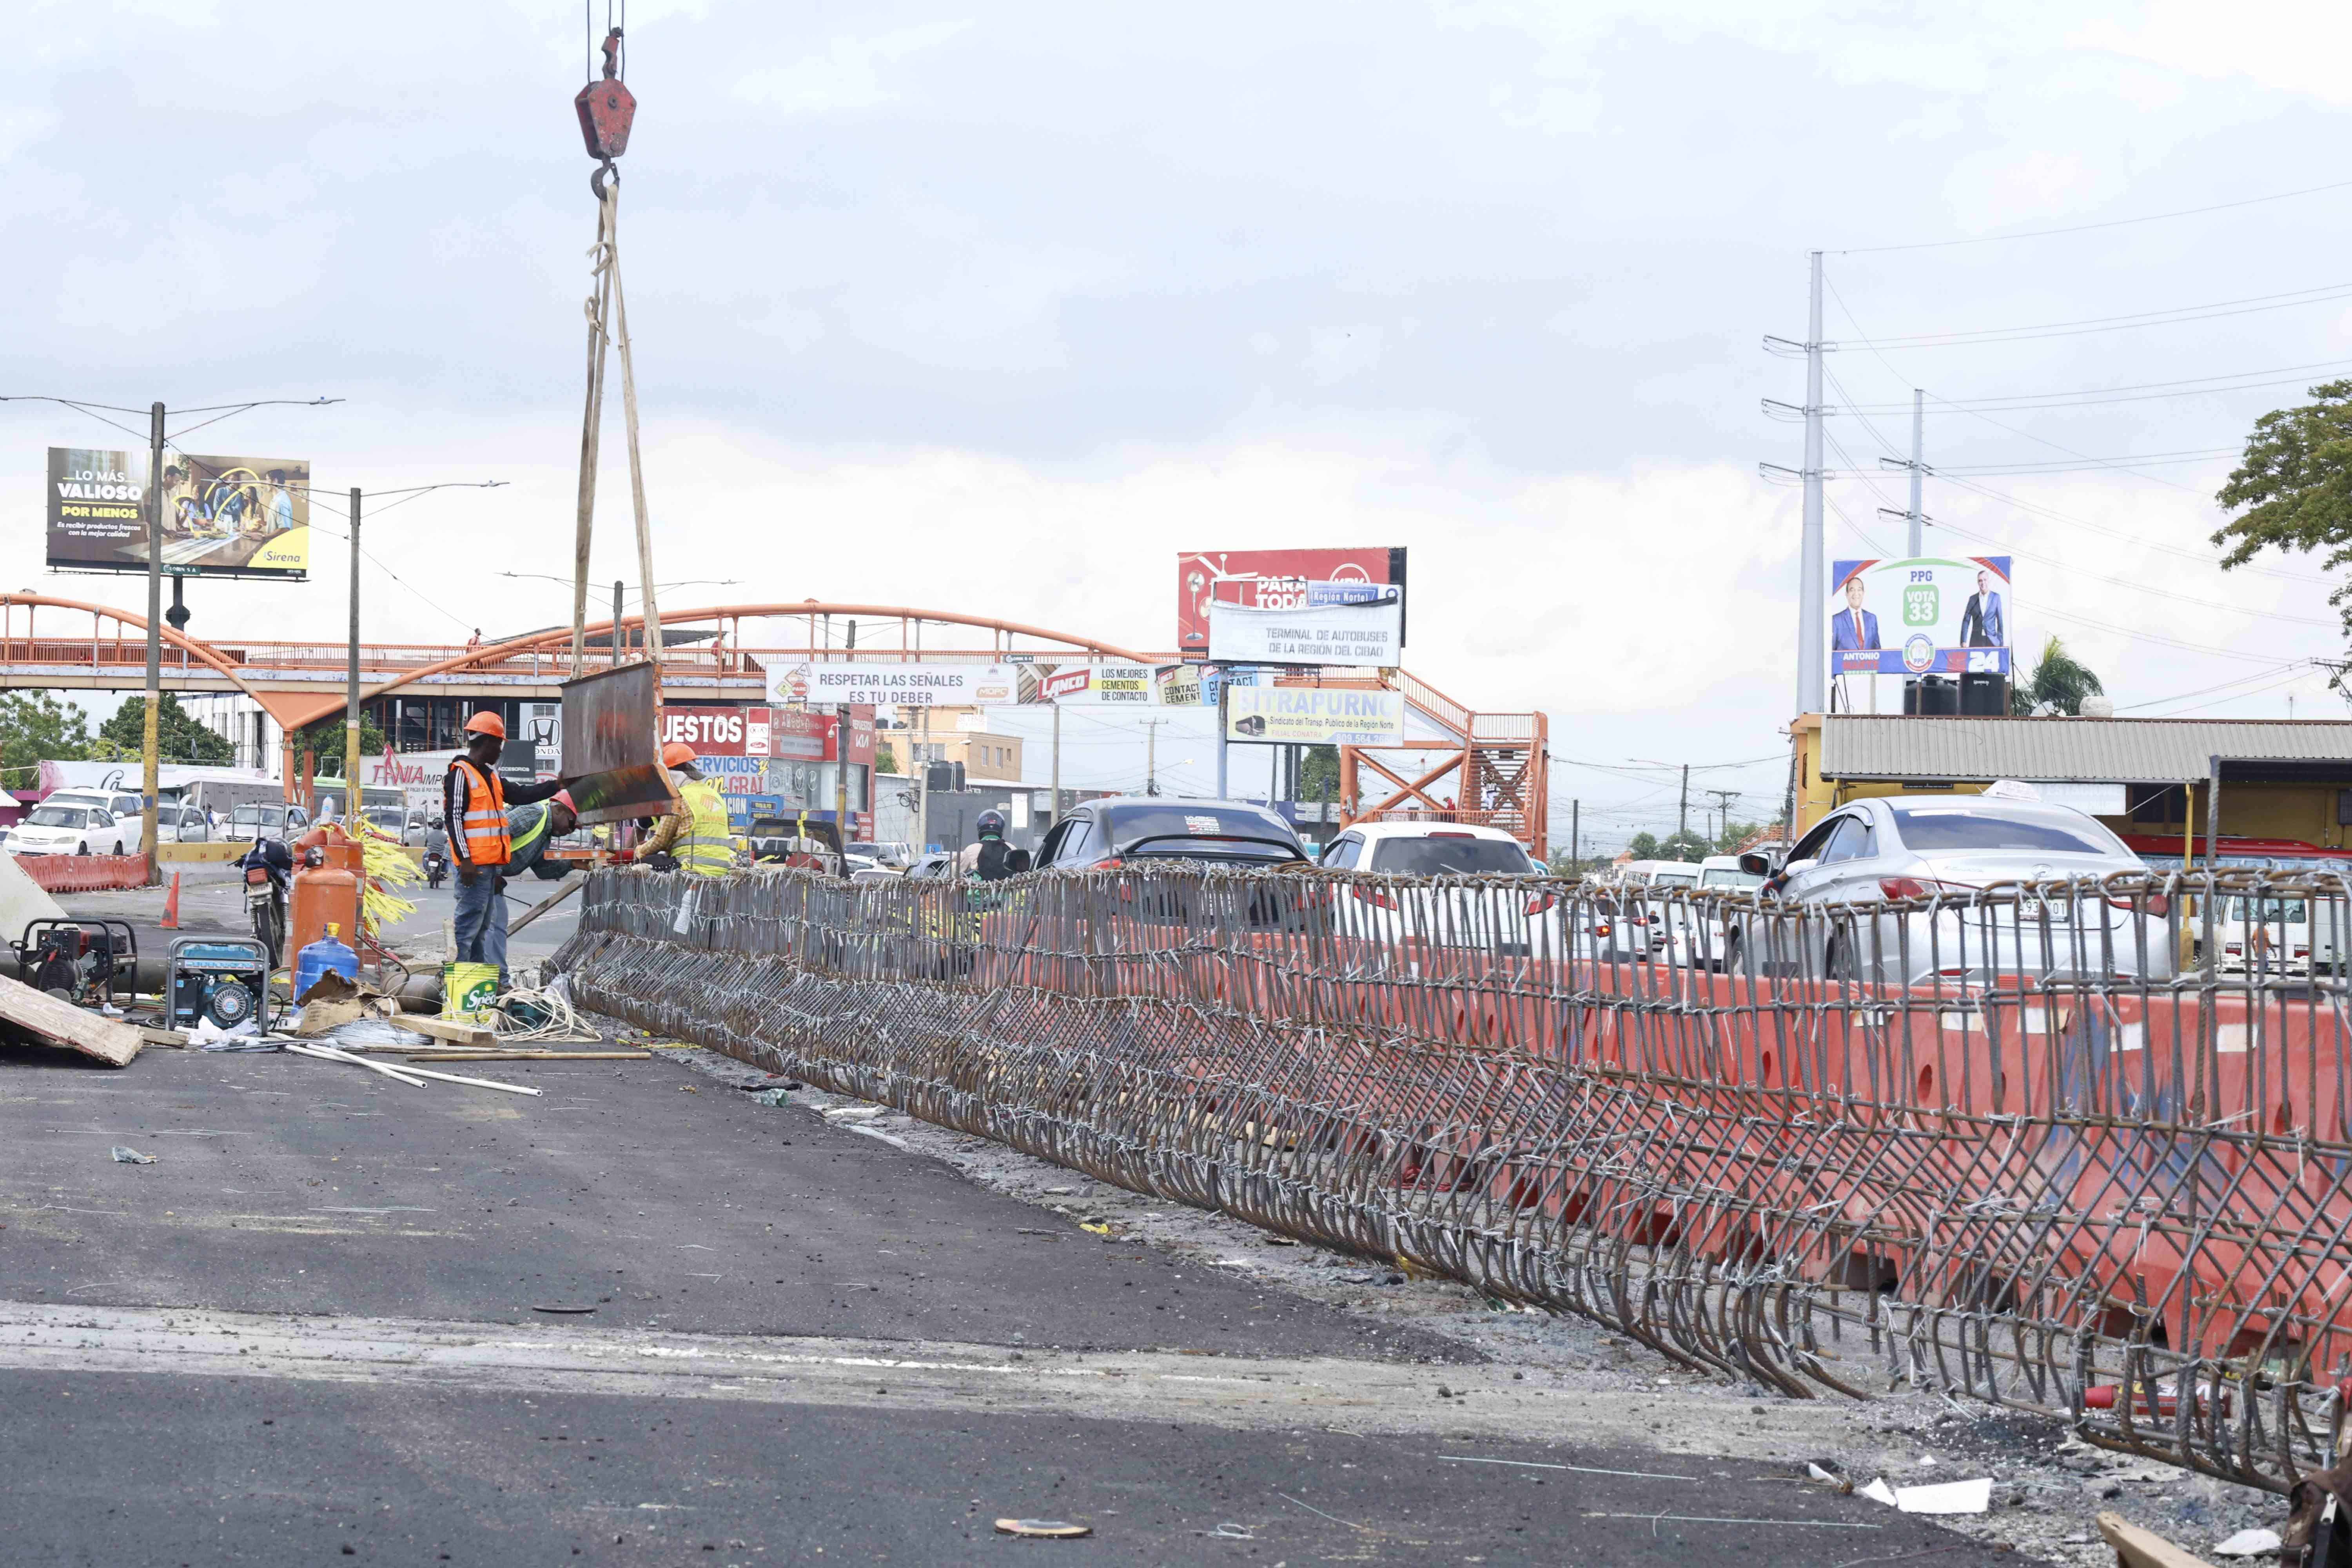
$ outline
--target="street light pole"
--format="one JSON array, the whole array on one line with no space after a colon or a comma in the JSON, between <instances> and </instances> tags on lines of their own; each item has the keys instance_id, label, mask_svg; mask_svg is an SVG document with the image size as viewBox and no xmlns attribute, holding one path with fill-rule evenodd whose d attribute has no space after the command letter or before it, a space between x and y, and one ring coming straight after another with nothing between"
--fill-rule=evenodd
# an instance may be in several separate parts
<instances>
[{"instance_id":1,"label":"street light pole","mask_svg":"<svg viewBox=\"0 0 2352 1568\"><path fill-rule=\"evenodd\" d=\"M148 490L149 544L145 687L142 745L142 840L145 882L151 886L160 881L158 849L160 770L160 700L162 584L161 542L163 528L162 478L166 408L159 400L151 405L151 466Z\"/></svg>"}]
</instances>

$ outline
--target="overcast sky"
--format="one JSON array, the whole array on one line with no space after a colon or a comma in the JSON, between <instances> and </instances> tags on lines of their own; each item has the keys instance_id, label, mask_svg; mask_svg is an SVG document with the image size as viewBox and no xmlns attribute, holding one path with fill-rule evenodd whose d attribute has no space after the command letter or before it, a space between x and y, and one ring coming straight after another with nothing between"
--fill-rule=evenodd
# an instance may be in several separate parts
<instances>
[{"instance_id":1,"label":"overcast sky","mask_svg":"<svg viewBox=\"0 0 2352 1568\"><path fill-rule=\"evenodd\" d=\"M2062 635L2129 711L2344 716L2343 702L2290 663L2342 648L2321 575L2299 559L2223 575L2212 567L2213 494L2251 419L2352 365L2344 190L2040 238L2014 236L2270 196L2341 180L2352 11L2315 5L1233 5L637 4L627 16L638 129L624 164L623 238L662 578L736 582L670 592L668 603L862 599L997 615L1160 649L1173 645L1171 572L1178 549L1403 544L1412 551L1412 669L1475 708L1549 712L1557 787L1604 835L1673 824L1673 792L1622 769L1633 759L1753 765L1702 774L1757 816L1777 805L1793 688L1798 498L1757 468L1800 463L1800 435L1759 403L1802 400L1801 364L1766 353L1763 336L1803 337L1805 251L1830 250L1832 402L1874 405L2139 387L2126 402L1930 415L1928 501L1931 549L2015 554L2018 644ZM509 489L433 496L384 516L367 574L371 637L438 640L562 620L566 589L497 574L568 571L592 197L570 100L586 72L581 9L565 2L353 8L260 0L34 3L16 31L17 88L0 115L0 205L12 242L0 388L133 405L340 395L332 410L261 409L191 439L190 450L310 457L322 488L497 477ZM0 406L0 523L22 586L135 605L138 583L39 574L42 448L112 438L65 409ZM1900 553L1902 478L1870 472L1909 438L1906 416L1833 420L1832 557ZM196 635L341 637L341 546L323 539L310 585L200 584ZM2231 301L2266 306L2167 324L1949 346L1882 345L1889 338L2062 323ZM595 572L634 575L615 406ZM2260 372L2264 385L2187 396L2151 384ZM1140 773L1140 746L1103 735L1104 777Z\"/></svg>"}]
</instances>

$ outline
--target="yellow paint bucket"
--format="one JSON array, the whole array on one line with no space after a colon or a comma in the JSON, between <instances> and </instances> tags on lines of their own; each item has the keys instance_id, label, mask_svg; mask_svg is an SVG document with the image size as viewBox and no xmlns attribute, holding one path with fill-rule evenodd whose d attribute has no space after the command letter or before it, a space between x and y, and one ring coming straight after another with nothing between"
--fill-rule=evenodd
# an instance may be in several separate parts
<instances>
[{"instance_id":1,"label":"yellow paint bucket","mask_svg":"<svg viewBox=\"0 0 2352 1568\"><path fill-rule=\"evenodd\" d=\"M446 963L443 970L444 999L440 1016L448 1021L482 1025L493 1024L496 1016L492 1007L498 994L499 968L494 964L473 963Z\"/></svg>"}]
</instances>

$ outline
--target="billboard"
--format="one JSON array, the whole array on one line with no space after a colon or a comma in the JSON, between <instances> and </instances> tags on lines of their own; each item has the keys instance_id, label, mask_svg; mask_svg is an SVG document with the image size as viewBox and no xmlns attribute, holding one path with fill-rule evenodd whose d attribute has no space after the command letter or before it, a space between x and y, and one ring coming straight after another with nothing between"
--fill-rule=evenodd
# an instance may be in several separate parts
<instances>
[{"instance_id":1,"label":"billboard","mask_svg":"<svg viewBox=\"0 0 2352 1568\"><path fill-rule=\"evenodd\" d=\"M1070 706L1122 705L1156 705L1160 700L1160 667L1152 665L1095 663L1030 663L1016 667L1019 700L1025 703L1046 702Z\"/></svg>"},{"instance_id":2,"label":"billboard","mask_svg":"<svg viewBox=\"0 0 2352 1568\"><path fill-rule=\"evenodd\" d=\"M301 460L169 453L163 473L162 563L165 574L306 579L310 535L310 468ZM48 449L46 517L47 564L53 569L100 572L145 572L149 552L143 509L150 456L144 452L54 447Z\"/></svg>"},{"instance_id":3,"label":"billboard","mask_svg":"<svg viewBox=\"0 0 2352 1568\"><path fill-rule=\"evenodd\" d=\"M1298 593L1284 592L1275 605L1253 580L1218 580L1212 584L1209 606L1211 658L1221 663L1369 667L1391 667L1401 663L1404 591L1402 586L1346 582L1307 582Z\"/></svg>"},{"instance_id":4,"label":"billboard","mask_svg":"<svg viewBox=\"0 0 2352 1568\"><path fill-rule=\"evenodd\" d=\"M1304 606L1309 583L1391 584L1401 588L1406 582L1406 550L1401 548L1320 549L1179 552L1178 651L1192 658L1211 655L1211 583L1227 578L1223 597L1244 606L1287 609ZM1400 620L1398 641L1402 642L1402 626Z\"/></svg>"},{"instance_id":5,"label":"billboard","mask_svg":"<svg viewBox=\"0 0 2352 1568\"><path fill-rule=\"evenodd\" d=\"M662 742L684 742L707 762L722 758L749 758L754 761L826 762L838 760L837 720L831 712L786 708L667 705L661 710ZM855 764L872 765L876 729L871 715L851 715L850 761ZM733 769L731 773L756 775L762 770L755 767Z\"/></svg>"},{"instance_id":6,"label":"billboard","mask_svg":"<svg viewBox=\"0 0 2352 1568\"><path fill-rule=\"evenodd\" d=\"M1905 675L2011 673L2014 609L2011 591L2011 556L1840 561L1833 563L1829 605L1830 672Z\"/></svg>"},{"instance_id":7,"label":"billboard","mask_svg":"<svg viewBox=\"0 0 2352 1568\"><path fill-rule=\"evenodd\" d=\"M1232 741L1281 743L1391 746L1402 743L1405 700L1400 692L1307 687L1234 686L1228 694L1226 738Z\"/></svg>"},{"instance_id":8,"label":"billboard","mask_svg":"<svg viewBox=\"0 0 2352 1568\"><path fill-rule=\"evenodd\" d=\"M1014 674L1008 667L981 664L819 662L778 667L772 671L771 694L776 702L790 706L834 707L839 704L914 706L961 706L1009 705L1018 700Z\"/></svg>"}]
</instances>

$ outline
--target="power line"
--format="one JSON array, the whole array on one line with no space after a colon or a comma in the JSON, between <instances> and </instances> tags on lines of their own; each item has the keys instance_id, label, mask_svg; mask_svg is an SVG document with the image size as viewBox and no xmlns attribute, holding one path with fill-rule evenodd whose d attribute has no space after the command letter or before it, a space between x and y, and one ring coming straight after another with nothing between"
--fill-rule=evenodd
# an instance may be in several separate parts
<instances>
[{"instance_id":1,"label":"power line","mask_svg":"<svg viewBox=\"0 0 2352 1568\"><path fill-rule=\"evenodd\" d=\"M1969 237L1937 241L1854 247L1834 253L1841 255L1874 254L2001 243L2113 228L2236 209L2352 187L2352 180L2260 196L2140 216L2105 220L2000 235Z\"/></svg>"},{"instance_id":2,"label":"power line","mask_svg":"<svg viewBox=\"0 0 2352 1568\"><path fill-rule=\"evenodd\" d=\"M2032 408L2093 405L2097 404L2150 400L2147 397L2125 395L2146 393L2157 397L2201 395L2243 388L2211 384L2223 382L2242 383L2244 387L2293 384L2307 380L2306 372L2352 367L2352 360L2339 359L2259 370L2114 386L2027 394L2000 395L1976 398L1937 398L1945 408L1955 412L2011 406L2014 412ZM1910 411L1907 404L1858 405L1852 407L1825 409L1825 413L1899 415Z\"/></svg>"},{"instance_id":3,"label":"power line","mask_svg":"<svg viewBox=\"0 0 2352 1568\"><path fill-rule=\"evenodd\" d=\"M1864 341L1864 346L1874 348L1925 348L2000 343L2082 335L2258 313L2352 297L2352 283L2338 284L2199 305L2098 318L1957 332L1914 334Z\"/></svg>"}]
</instances>

